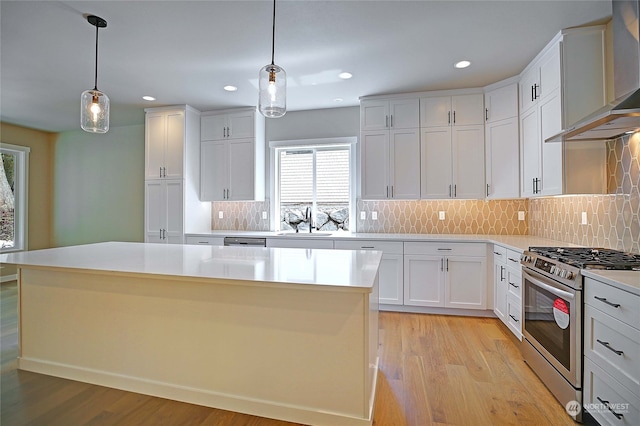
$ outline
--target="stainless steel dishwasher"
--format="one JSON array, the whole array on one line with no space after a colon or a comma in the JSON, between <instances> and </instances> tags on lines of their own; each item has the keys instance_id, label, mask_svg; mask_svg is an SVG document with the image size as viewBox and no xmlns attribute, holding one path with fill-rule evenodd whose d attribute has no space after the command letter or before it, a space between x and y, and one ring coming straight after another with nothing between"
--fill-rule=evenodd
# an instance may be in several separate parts
<instances>
[{"instance_id":1,"label":"stainless steel dishwasher","mask_svg":"<svg viewBox=\"0 0 640 426\"><path fill-rule=\"evenodd\" d=\"M262 247L266 247L266 238L241 237L224 237L224 246L243 246Z\"/></svg>"}]
</instances>

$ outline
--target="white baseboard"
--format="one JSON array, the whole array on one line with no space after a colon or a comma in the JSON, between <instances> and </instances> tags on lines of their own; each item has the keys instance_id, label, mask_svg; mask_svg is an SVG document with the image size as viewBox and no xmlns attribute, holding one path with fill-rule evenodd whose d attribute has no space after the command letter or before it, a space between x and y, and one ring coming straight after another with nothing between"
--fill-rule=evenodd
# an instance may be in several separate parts
<instances>
[{"instance_id":1,"label":"white baseboard","mask_svg":"<svg viewBox=\"0 0 640 426\"><path fill-rule=\"evenodd\" d=\"M0 276L0 283L8 282L17 280L17 274L12 274L14 275L10 275Z\"/></svg>"}]
</instances>

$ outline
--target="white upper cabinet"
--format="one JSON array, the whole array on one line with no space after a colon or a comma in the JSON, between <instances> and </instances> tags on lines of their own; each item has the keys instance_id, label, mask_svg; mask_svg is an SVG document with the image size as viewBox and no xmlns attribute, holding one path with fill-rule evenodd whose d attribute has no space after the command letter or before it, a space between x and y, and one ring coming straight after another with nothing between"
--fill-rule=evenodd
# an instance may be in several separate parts
<instances>
[{"instance_id":1,"label":"white upper cabinet","mask_svg":"<svg viewBox=\"0 0 640 426\"><path fill-rule=\"evenodd\" d=\"M520 194L519 151L518 92L518 84L514 82L503 86L494 86L487 88L485 95L485 160L486 198L491 199L499 199L518 198Z\"/></svg>"},{"instance_id":2,"label":"white upper cabinet","mask_svg":"<svg viewBox=\"0 0 640 426\"><path fill-rule=\"evenodd\" d=\"M424 97L420 99L420 124L421 128L430 127L457 126L484 124L483 95L479 93L465 94L450 96L444 96Z\"/></svg>"},{"instance_id":3,"label":"white upper cabinet","mask_svg":"<svg viewBox=\"0 0 640 426\"><path fill-rule=\"evenodd\" d=\"M471 198L484 198L485 194L484 180L485 176L484 143L484 120L483 95L478 93L447 96L429 96L420 98L421 122L421 145L420 149L421 163L421 198L428 199L456 198L460 199Z\"/></svg>"},{"instance_id":4,"label":"white upper cabinet","mask_svg":"<svg viewBox=\"0 0 640 426\"><path fill-rule=\"evenodd\" d=\"M252 138L255 134L255 127L256 113L254 109L244 109L238 112L206 113L202 115L201 122L201 140L207 140L239 139Z\"/></svg>"},{"instance_id":5,"label":"white upper cabinet","mask_svg":"<svg viewBox=\"0 0 640 426\"><path fill-rule=\"evenodd\" d=\"M420 199L420 137L418 129L403 129L405 130L377 131L361 132L361 171L362 199Z\"/></svg>"},{"instance_id":6,"label":"white upper cabinet","mask_svg":"<svg viewBox=\"0 0 640 426\"><path fill-rule=\"evenodd\" d=\"M201 122L200 185L200 201L248 201L264 199L264 185L265 148L264 117L257 113L254 108L242 108L244 109L203 112Z\"/></svg>"},{"instance_id":7,"label":"white upper cabinet","mask_svg":"<svg viewBox=\"0 0 640 426\"><path fill-rule=\"evenodd\" d=\"M185 120L185 113L183 108L176 110L161 110L147 113L145 117L145 179L156 179L167 178L174 179L183 177L184 169Z\"/></svg>"},{"instance_id":8,"label":"white upper cabinet","mask_svg":"<svg viewBox=\"0 0 640 426\"><path fill-rule=\"evenodd\" d=\"M576 193L602 193L605 189L605 144L600 142L595 144L583 143L577 148L560 143L544 143L546 139L552 137L582 118L605 105L607 101L605 71L606 67L605 26L596 26L564 30L557 35L522 73L519 81L520 109L521 171L521 196L545 196ZM584 179L585 174L596 178ZM576 168L568 167L575 164L581 166Z\"/></svg>"},{"instance_id":9,"label":"white upper cabinet","mask_svg":"<svg viewBox=\"0 0 640 426\"><path fill-rule=\"evenodd\" d=\"M363 131L387 129L406 129L419 127L419 102L417 98L414 99L387 99L361 100L360 113L361 121L360 130Z\"/></svg>"}]
</instances>

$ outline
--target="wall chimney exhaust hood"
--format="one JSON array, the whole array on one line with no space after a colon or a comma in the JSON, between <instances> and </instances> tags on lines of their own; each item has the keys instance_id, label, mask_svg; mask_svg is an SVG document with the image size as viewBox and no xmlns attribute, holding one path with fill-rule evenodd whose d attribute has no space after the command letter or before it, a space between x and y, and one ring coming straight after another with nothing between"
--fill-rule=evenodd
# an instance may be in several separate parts
<instances>
[{"instance_id":1,"label":"wall chimney exhaust hood","mask_svg":"<svg viewBox=\"0 0 640 426\"><path fill-rule=\"evenodd\" d=\"M612 0L612 14L614 73L614 79L615 101L596 111L560 133L545 140L545 142L566 142L596 140L611 140L628 133L633 133L640 130L640 25L639 20L640 0Z\"/></svg>"}]
</instances>

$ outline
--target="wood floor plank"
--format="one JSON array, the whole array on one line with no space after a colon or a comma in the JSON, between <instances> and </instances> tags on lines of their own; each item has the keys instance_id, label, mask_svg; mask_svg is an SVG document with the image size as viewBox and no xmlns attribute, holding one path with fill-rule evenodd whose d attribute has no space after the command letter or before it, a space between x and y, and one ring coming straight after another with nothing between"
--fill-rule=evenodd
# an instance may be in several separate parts
<instances>
[{"instance_id":1,"label":"wood floor plank","mask_svg":"<svg viewBox=\"0 0 640 426\"><path fill-rule=\"evenodd\" d=\"M536 425L570 426L575 424L566 414L564 409L524 362L519 350L520 343L498 319L383 312L379 315L380 354L374 421L375 426L494 425ZM174 426L293 426L291 423L194 405L17 370L17 292L15 282L0 286L0 335L2 372L0 378L0 424L14 426L30 425L153 426L161 425Z\"/></svg>"}]
</instances>

